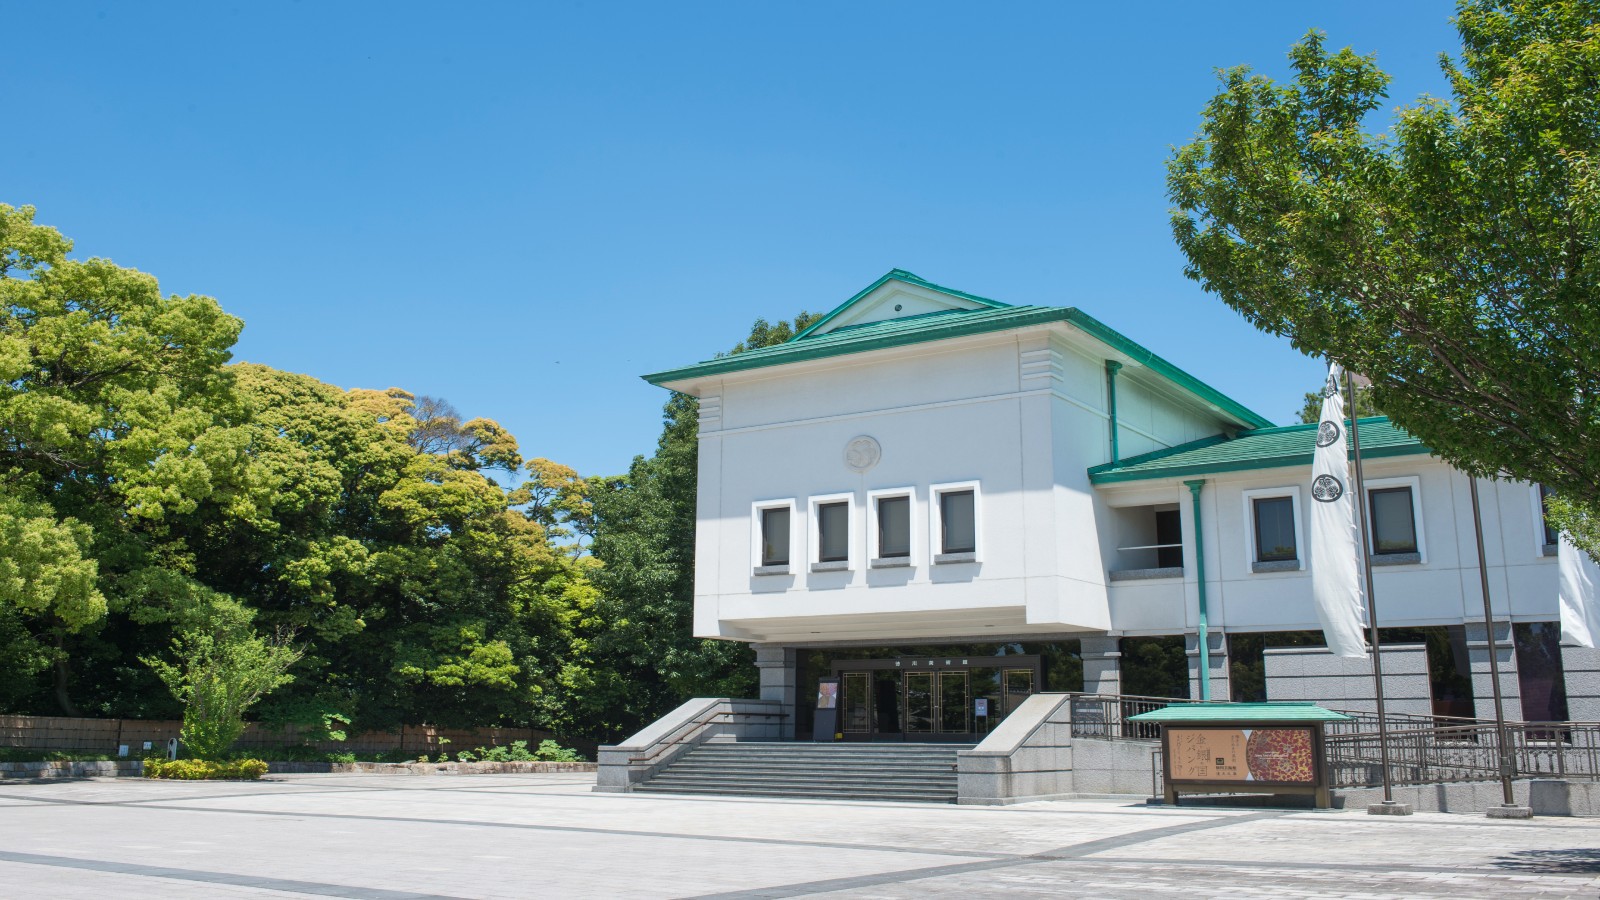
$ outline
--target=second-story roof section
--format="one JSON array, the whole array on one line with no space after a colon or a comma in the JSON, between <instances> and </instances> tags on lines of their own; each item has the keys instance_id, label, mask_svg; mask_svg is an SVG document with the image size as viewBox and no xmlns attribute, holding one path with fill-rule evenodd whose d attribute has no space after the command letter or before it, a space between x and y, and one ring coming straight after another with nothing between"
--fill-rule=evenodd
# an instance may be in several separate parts
<instances>
[{"instance_id":1,"label":"second-story roof section","mask_svg":"<svg viewBox=\"0 0 1600 900\"><path fill-rule=\"evenodd\" d=\"M1247 428L1270 428L1273 423L1079 309L1071 307L1008 304L934 284L904 270L894 269L783 344L733 354L642 377L657 386L773 366L1051 323L1066 323L1102 343ZM964 301L959 305L888 318L851 319L871 297L894 281Z\"/></svg>"},{"instance_id":2,"label":"second-story roof section","mask_svg":"<svg viewBox=\"0 0 1600 900\"><path fill-rule=\"evenodd\" d=\"M1318 424L1313 423L1260 429L1240 433L1230 440L1222 435L1089 468L1091 483L1102 484L1284 467L1310 467L1313 461ZM1379 458L1432 452L1419 439L1391 423L1386 416L1360 418L1359 429L1363 457Z\"/></svg>"}]
</instances>

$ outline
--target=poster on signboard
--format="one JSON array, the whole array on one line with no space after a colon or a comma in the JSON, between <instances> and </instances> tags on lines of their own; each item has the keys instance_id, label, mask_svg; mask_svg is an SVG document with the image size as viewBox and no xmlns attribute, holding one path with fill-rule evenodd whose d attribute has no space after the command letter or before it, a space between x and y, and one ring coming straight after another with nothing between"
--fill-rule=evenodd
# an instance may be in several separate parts
<instances>
[{"instance_id":1,"label":"poster on signboard","mask_svg":"<svg viewBox=\"0 0 1600 900\"><path fill-rule=\"evenodd\" d=\"M1269 728L1247 729L1208 728L1168 728L1170 777L1175 782L1254 782L1291 785L1313 785L1316 781L1312 730L1307 728Z\"/></svg>"},{"instance_id":2,"label":"poster on signboard","mask_svg":"<svg viewBox=\"0 0 1600 900\"><path fill-rule=\"evenodd\" d=\"M835 709L837 705L837 697L839 686L839 680L824 679L819 682L818 696L816 709Z\"/></svg>"}]
</instances>

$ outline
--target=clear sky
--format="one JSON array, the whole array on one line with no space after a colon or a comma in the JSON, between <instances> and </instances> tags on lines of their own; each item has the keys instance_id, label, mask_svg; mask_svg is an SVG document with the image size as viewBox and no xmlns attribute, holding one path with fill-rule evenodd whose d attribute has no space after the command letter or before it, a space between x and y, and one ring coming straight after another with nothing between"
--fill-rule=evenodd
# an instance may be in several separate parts
<instances>
[{"instance_id":1,"label":"clear sky","mask_svg":"<svg viewBox=\"0 0 1600 900\"><path fill-rule=\"evenodd\" d=\"M496 418L519 436L525 455L555 458L589 474L615 473L654 446L664 393L636 376L709 357L743 338L752 320L830 309L893 267L1004 302L1078 306L1275 421L1290 422L1322 366L1254 328L1185 278L1168 230L1163 160L1194 132L1218 67L1245 64L1280 77L1288 47L1311 26L1328 31L1330 44L1374 53L1394 78L1390 106L1445 89L1436 55L1458 49L1449 3L1415 0L1326 3L590 3L555 4L29 3L10 8L0 74L10 122L0 143L0 202L31 205L90 254L159 275L167 292L210 294L247 323L236 355L348 387L400 387L449 399L468 415Z\"/></svg>"}]
</instances>

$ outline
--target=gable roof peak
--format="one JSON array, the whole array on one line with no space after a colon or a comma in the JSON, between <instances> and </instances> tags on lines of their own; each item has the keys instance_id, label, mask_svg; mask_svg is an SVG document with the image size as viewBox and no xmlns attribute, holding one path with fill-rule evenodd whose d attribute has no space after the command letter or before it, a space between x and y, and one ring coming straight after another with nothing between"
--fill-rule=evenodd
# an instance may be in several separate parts
<instances>
[{"instance_id":1,"label":"gable roof peak","mask_svg":"<svg viewBox=\"0 0 1600 900\"><path fill-rule=\"evenodd\" d=\"M933 283L905 269L894 268L795 335L790 341L799 341L833 331L855 318L849 311L858 309L868 297L874 295L889 282L896 281L945 297L937 304L949 312L967 312L984 309L1008 309L1011 305ZM893 318L914 318L929 311L924 309ZM896 306L895 313L902 311Z\"/></svg>"}]
</instances>

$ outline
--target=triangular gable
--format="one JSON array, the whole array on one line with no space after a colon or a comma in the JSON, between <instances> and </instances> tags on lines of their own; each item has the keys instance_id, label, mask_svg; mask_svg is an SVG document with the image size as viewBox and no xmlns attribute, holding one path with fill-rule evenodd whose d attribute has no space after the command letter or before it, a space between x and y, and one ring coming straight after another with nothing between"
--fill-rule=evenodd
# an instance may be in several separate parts
<instances>
[{"instance_id":1,"label":"triangular gable","mask_svg":"<svg viewBox=\"0 0 1600 900\"><path fill-rule=\"evenodd\" d=\"M912 318L952 312L1007 308L1007 304L933 284L905 270L894 269L795 336L792 340L797 341L855 326L891 320Z\"/></svg>"}]
</instances>

